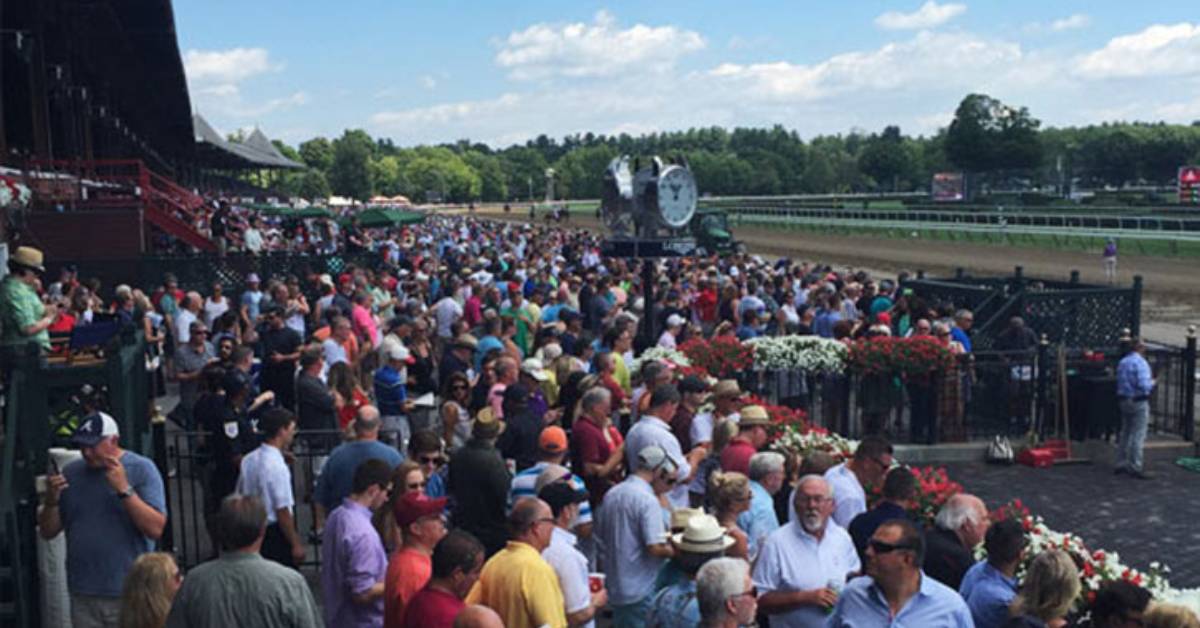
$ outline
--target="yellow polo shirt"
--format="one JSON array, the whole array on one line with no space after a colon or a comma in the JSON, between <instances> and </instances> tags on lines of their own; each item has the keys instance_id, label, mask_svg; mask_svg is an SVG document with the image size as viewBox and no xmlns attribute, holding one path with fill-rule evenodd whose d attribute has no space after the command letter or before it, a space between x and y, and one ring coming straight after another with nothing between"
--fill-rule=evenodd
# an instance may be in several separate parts
<instances>
[{"instance_id":1,"label":"yellow polo shirt","mask_svg":"<svg viewBox=\"0 0 1200 628\"><path fill-rule=\"evenodd\" d=\"M484 604L497 612L507 628L538 628L545 625L554 628L565 628L567 624L564 600L557 576L553 569L532 546L522 542L509 541L506 547L486 562L479 579L466 597L465 604Z\"/></svg>"}]
</instances>

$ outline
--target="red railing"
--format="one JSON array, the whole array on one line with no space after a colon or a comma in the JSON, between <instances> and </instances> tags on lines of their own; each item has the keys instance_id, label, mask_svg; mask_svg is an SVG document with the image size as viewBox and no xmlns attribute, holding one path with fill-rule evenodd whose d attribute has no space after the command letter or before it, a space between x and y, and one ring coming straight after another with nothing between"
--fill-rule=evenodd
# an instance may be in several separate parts
<instances>
[{"instance_id":1,"label":"red railing","mask_svg":"<svg viewBox=\"0 0 1200 628\"><path fill-rule=\"evenodd\" d=\"M139 160L31 160L26 167L26 181L33 190L36 204L42 206L62 206L74 209L128 207L135 206L142 208L144 219L166 232L203 251L216 251L213 241L193 227L205 202L203 198L171 180L150 170Z\"/></svg>"}]
</instances>

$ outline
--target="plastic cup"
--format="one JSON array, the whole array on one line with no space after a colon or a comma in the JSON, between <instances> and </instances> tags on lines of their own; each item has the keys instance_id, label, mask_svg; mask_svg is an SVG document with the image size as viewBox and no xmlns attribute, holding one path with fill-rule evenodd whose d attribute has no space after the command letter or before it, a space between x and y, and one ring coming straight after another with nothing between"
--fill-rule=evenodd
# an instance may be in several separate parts
<instances>
[{"instance_id":1,"label":"plastic cup","mask_svg":"<svg viewBox=\"0 0 1200 628\"><path fill-rule=\"evenodd\" d=\"M596 593L604 589L605 583L606 575L602 573L589 573L589 588L592 593Z\"/></svg>"}]
</instances>

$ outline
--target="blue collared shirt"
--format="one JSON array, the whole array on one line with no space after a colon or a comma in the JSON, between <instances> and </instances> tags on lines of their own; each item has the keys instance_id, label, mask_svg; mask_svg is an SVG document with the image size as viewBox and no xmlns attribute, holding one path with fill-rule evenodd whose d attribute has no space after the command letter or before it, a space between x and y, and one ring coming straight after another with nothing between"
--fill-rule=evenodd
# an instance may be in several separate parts
<instances>
[{"instance_id":1,"label":"blue collared shirt","mask_svg":"<svg viewBox=\"0 0 1200 628\"><path fill-rule=\"evenodd\" d=\"M928 577L922 572L918 591L893 618L883 593L869 576L860 577L851 581L843 592L826 623L827 628L974 628L974 623L969 609L957 592Z\"/></svg>"},{"instance_id":2,"label":"blue collared shirt","mask_svg":"<svg viewBox=\"0 0 1200 628\"><path fill-rule=\"evenodd\" d=\"M1009 606L1016 594L1018 585L1016 578L1007 576L983 560L972 566L965 574L959 589L960 594L967 604L977 628L999 628L1007 621Z\"/></svg>"},{"instance_id":3,"label":"blue collared shirt","mask_svg":"<svg viewBox=\"0 0 1200 628\"><path fill-rule=\"evenodd\" d=\"M1142 355L1136 352L1131 352L1119 361L1117 372L1117 397L1133 397L1148 396L1152 391L1154 384L1150 367L1148 363Z\"/></svg>"},{"instance_id":4,"label":"blue collared shirt","mask_svg":"<svg viewBox=\"0 0 1200 628\"><path fill-rule=\"evenodd\" d=\"M774 507L774 501L770 493L759 483L751 480L750 485L752 496L749 509L738 516L737 521L738 527L745 532L748 538L748 549L750 558L757 556L757 551L761 544L770 533L779 528L779 524Z\"/></svg>"}]
</instances>

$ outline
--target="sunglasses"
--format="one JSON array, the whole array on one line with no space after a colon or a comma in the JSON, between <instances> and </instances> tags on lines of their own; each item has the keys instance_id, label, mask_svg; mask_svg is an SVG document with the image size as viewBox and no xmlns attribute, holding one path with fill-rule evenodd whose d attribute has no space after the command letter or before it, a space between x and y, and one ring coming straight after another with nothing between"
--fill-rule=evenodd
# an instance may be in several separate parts
<instances>
[{"instance_id":1,"label":"sunglasses","mask_svg":"<svg viewBox=\"0 0 1200 628\"><path fill-rule=\"evenodd\" d=\"M913 550L915 549L914 545L905 543L897 544L893 544L873 539L868 542L870 548L878 555L892 552L898 550Z\"/></svg>"},{"instance_id":2,"label":"sunglasses","mask_svg":"<svg viewBox=\"0 0 1200 628\"><path fill-rule=\"evenodd\" d=\"M419 460L421 464L430 465L440 465L442 462L442 458L439 456L421 456Z\"/></svg>"}]
</instances>

